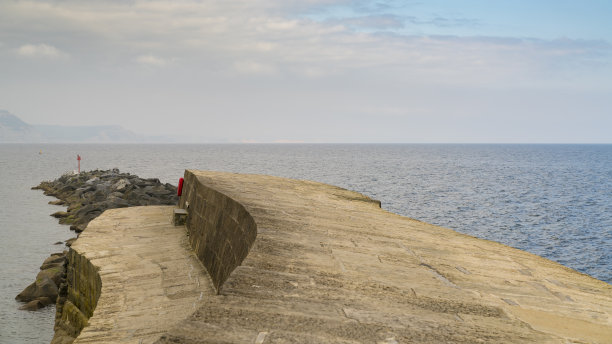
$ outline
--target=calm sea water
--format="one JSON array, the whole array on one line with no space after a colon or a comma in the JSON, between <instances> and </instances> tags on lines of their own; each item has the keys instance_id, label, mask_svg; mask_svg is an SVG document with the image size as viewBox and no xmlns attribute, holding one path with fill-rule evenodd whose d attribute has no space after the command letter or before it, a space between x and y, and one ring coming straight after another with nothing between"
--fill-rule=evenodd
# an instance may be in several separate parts
<instances>
[{"instance_id":1,"label":"calm sea water","mask_svg":"<svg viewBox=\"0 0 612 344\"><path fill-rule=\"evenodd\" d=\"M50 253L60 251L63 247L52 243L72 236L67 226L61 226L49 214L62 208L46 204L52 199L29 189L43 180L50 180L76 168L76 154L82 155L81 166L83 170L117 168L144 177L156 177L175 185L185 169L197 169L266 174L319 181L355 190L382 201L383 209L483 238L498 241L551 259L607 282L612 283L612 145L241 145L0 145L0 266L2 273L0 284L0 343L48 343L52 336L54 309L48 308L39 312L18 311L14 296L32 281L41 263Z\"/></svg>"}]
</instances>

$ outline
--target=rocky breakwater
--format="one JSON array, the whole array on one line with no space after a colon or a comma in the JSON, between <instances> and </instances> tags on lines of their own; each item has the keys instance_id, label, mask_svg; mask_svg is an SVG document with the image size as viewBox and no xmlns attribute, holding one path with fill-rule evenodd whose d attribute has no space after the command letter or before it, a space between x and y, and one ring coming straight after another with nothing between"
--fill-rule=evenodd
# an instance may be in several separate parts
<instances>
[{"instance_id":1,"label":"rocky breakwater","mask_svg":"<svg viewBox=\"0 0 612 344\"><path fill-rule=\"evenodd\" d=\"M58 218L60 223L70 225L70 229L75 231L77 235L85 230L89 222L108 209L147 205L168 205L177 204L176 187L170 184L164 184L154 177L146 179L127 173L121 173L118 169L83 172L79 174L66 174L53 181L45 181L32 188L43 190L45 195L54 196L59 200L48 202L51 204L68 206L66 210L57 212L51 215ZM72 291L72 296L76 298L73 287L78 277L78 273L71 261L75 259L74 254L66 250L59 253L54 253L44 261L34 282L27 287L15 298L20 301L27 303L20 308L26 310L36 310L50 304L57 304L56 327L56 333L61 322L63 308ZM84 324L80 324L73 322L72 326L61 326L66 337L76 336ZM70 247L75 238L66 241L66 246ZM74 301L67 304L74 309ZM85 308L93 310L92 304Z\"/></svg>"}]
</instances>

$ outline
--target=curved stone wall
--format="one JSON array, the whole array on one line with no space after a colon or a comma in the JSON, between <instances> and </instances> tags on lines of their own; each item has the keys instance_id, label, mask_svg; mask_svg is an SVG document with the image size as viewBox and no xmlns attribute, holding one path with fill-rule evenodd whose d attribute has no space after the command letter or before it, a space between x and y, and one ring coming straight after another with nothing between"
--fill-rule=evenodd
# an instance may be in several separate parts
<instances>
[{"instance_id":1,"label":"curved stone wall","mask_svg":"<svg viewBox=\"0 0 612 344\"><path fill-rule=\"evenodd\" d=\"M93 265L90 260L77 250L71 248L68 253L67 276L67 283L61 286L60 295L61 300L58 300L57 307L55 329L55 334L52 343L63 343L70 342L80 334L81 330L88 324L88 319L92 316L101 293L101 279L98 272L98 268Z\"/></svg>"},{"instance_id":2,"label":"curved stone wall","mask_svg":"<svg viewBox=\"0 0 612 344\"><path fill-rule=\"evenodd\" d=\"M233 270L244 260L255 240L257 233L257 225L247 210L241 204L229 197L207 186L204 179L187 170L185 173L183 193L180 199L180 206L188 211L186 226L188 230L189 240L193 249L208 271L215 288L218 292Z\"/></svg>"}]
</instances>

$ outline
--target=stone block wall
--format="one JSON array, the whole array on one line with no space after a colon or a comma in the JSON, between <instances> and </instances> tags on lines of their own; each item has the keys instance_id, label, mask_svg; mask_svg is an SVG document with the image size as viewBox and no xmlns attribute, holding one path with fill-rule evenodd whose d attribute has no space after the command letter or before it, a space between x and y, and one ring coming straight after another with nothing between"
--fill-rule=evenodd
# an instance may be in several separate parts
<instances>
[{"instance_id":1,"label":"stone block wall","mask_svg":"<svg viewBox=\"0 0 612 344\"><path fill-rule=\"evenodd\" d=\"M188 211L186 226L188 230L190 243L196 254L206 267L215 287L218 292L233 270L244 260L255 240L257 232L256 223L243 205L223 194L209 187L196 175L190 171L186 171L182 195L180 199L180 206Z\"/></svg>"},{"instance_id":2,"label":"stone block wall","mask_svg":"<svg viewBox=\"0 0 612 344\"><path fill-rule=\"evenodd\" d=\"M93 314L100 296L102 284L98 269L86 257L76 250L71 248L68 253L67 276L67 283L62 285L60 289L60 297L57 303L57 307L55 329L55 334L51 344L60 343L71 343L78 335L87 324L88 320Z\"/></svg>"}]
</instances>

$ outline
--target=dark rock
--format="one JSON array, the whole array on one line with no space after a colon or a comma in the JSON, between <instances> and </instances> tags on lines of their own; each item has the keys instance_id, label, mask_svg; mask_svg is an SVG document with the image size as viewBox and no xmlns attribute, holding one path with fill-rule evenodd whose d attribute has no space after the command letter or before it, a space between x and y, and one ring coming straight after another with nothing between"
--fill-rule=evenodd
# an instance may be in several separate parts
<instances>
[{"instance_id":1,"label":"dark rock","mask_svg":"<svg viewBox=\"0 0 612 344\"><path fill-rule=\"evenodd\" d=\"M74 190L74 192L75 196L79 197L83 197L81 196L86 193L95 191L96 189L96 187L92 185L88 185L90 186L81 187L77 189Z\"/></svg>"},{"instance_id":2,"label":"dark rock","mask_svg":"<svg viewBox=\"0 0 612 344\"><path fill-rule=\"evenodd\" d=\"M67 217L69 216L68 212L64 211L59 211L52 214L50 215L56 218L62 218Z\"/></svg>"},{"instance_id":3,"label":"dark rock","mask_svg":"<svg viewBox=\"0 0 612 344\"><path fill-rule=\"evenodd\" d=\"M67 203L63 200L56 200L54 201L49 201L48 204L53 205L64 205Z\"/></svg>"},{"instance_id":4,"label":"dark rock","mask_svg":"<svg viewBox=\"0 0 612 344\"><path fill-rule=\"evenodd\" d=\"M71 247L75 240L76 242L77 238L72 238L67 240L66 239L65 243L67 247Z\"/></svg>"},{"instance_id":5,"label":"dark rock","mask_svg":"<svg viewBox=\"0 0 612 344\"><path fill-rule=\"evenodd\" d=\"M48 297L41 297L37 299L40 302L45 306L50 305L55 303L55 301Z\"/></svg>"},{"instance_id":6,"label":"dark rock","mask_svg":"<svg viewBox=\"0 0 612 344\"><path fill-rule=\"evenodd\" d=\"M74 191L75 190L75 186L73 185L67 184L69 185L66 185L59 190L59 193L64 194L70 193Z\"/></svg>"},{"instance_id":7,"label":"dark rock","mask_svg":"<svg viewBox=\"0 0 612 344\"><path fill-rule=\"evenodd\" d=\"M35 311L45 307L45 305L41 300L37 299L33 300L20 307L19 306L19 310Z\"/></svg>"},{"instance_id":8,"label":"dark rock","mask_svg":"<svg viewBox=\"0 0 612 344\"><path fill-rule=\"evenodd\" d=\"M56 242L55 241L54 245L61 245L65 243L61 241L60 241Z\"/></svg>"},{"instance_id":9,"label":"dark rock","mask_svg":"<svg viewBox=\"0 0 612 344\"><path fill-rule=\"evenodd\" d=\"M84 226L86 225L71 225L70 228L70 230L72 230L76 232L76 233L80 233L84 231L86 227Z\"/></svg>"},{"instance_id":10,"label":"dark rock","mask_svg":"<svg viewBox=\"0 0 612 344\"><path fill-rule=\"evenodd\" d=\"M121 198L113 197L109 197L104 203L106 208L108 209L121 208L128 207L129 203L125 200Z\"/></svg>"},{"instance_id":11,"label":"dark rock","mask_svg":"<svg viewBox=\"0 0 612 344\"><path fill-rule=\"evenodd\" d=\"M60 266L53 266L44 270L41 270L38 274L36 278L38 280L43 280L47 278L51 280L55 284L56 288L61 284L61 279L62 279L65 272L64 270L64 266L62 265Z\"/></svg>"},{"instance_id":12,"label":"dark rock","mask_svg":"<svg viewBox=\"0 0 612 344\"><path fill-rule=\"evenodd\" d=\"M164 187L160 185L158 186L149 186L145 187L144 191L149 195L153 197L158 196L156 197L161 197L166 196L172 194L172 191L168 190Z\"/></svg>"},{"instance_id":13,"label":"dark rock","mask_svg":"<svg viewBox=\"0 0 612 344\"><path fill-rule=\"evenodd\" d=\"M58 294L58 287L49 277L45 276L41 276L41 279L37 277L36 281L31 284L27 287L19 294L15 297L18 301L29 302L41 297L49 297L54 303L57 298Z\"/></svg>"},{"instance_id":14,"label":"dark rock","mask_svg":"<svg viewBox=\"0 0 612 344\"><path fill-rule=\"evenodd\" d=\"M63 256L60 256L52 255L44 261L40 268L41 270L45 270L56 266L63 266L66 261L66 257L62 255ZM58 242L59 244L63 244L63 242Z\"/></svg>"},{"instance_id":15,"label":"dark rock","mask_svg":"<svg viewBox=\"0 0 612 344\"><path fill-rule=\"evenodd\" d=\"M94 213L100 213L104 210L101 206L100 204L94 203L93 204L89 204L85 206L84 206L77 210L75 216L80 217L84 217L89 214Z\"/></svg>"},{"instance_id":16,"label":"dark rock","mask_svg":"<svg viewBox=\"0 0 612 344\"><path fill-rule=\"evenodd\" d=\"M106 199L108 195L108 193L101 189L99 190L97 190L89 197L91 202L97 203L104 202Z\"/></svg>"}]
</instances>

